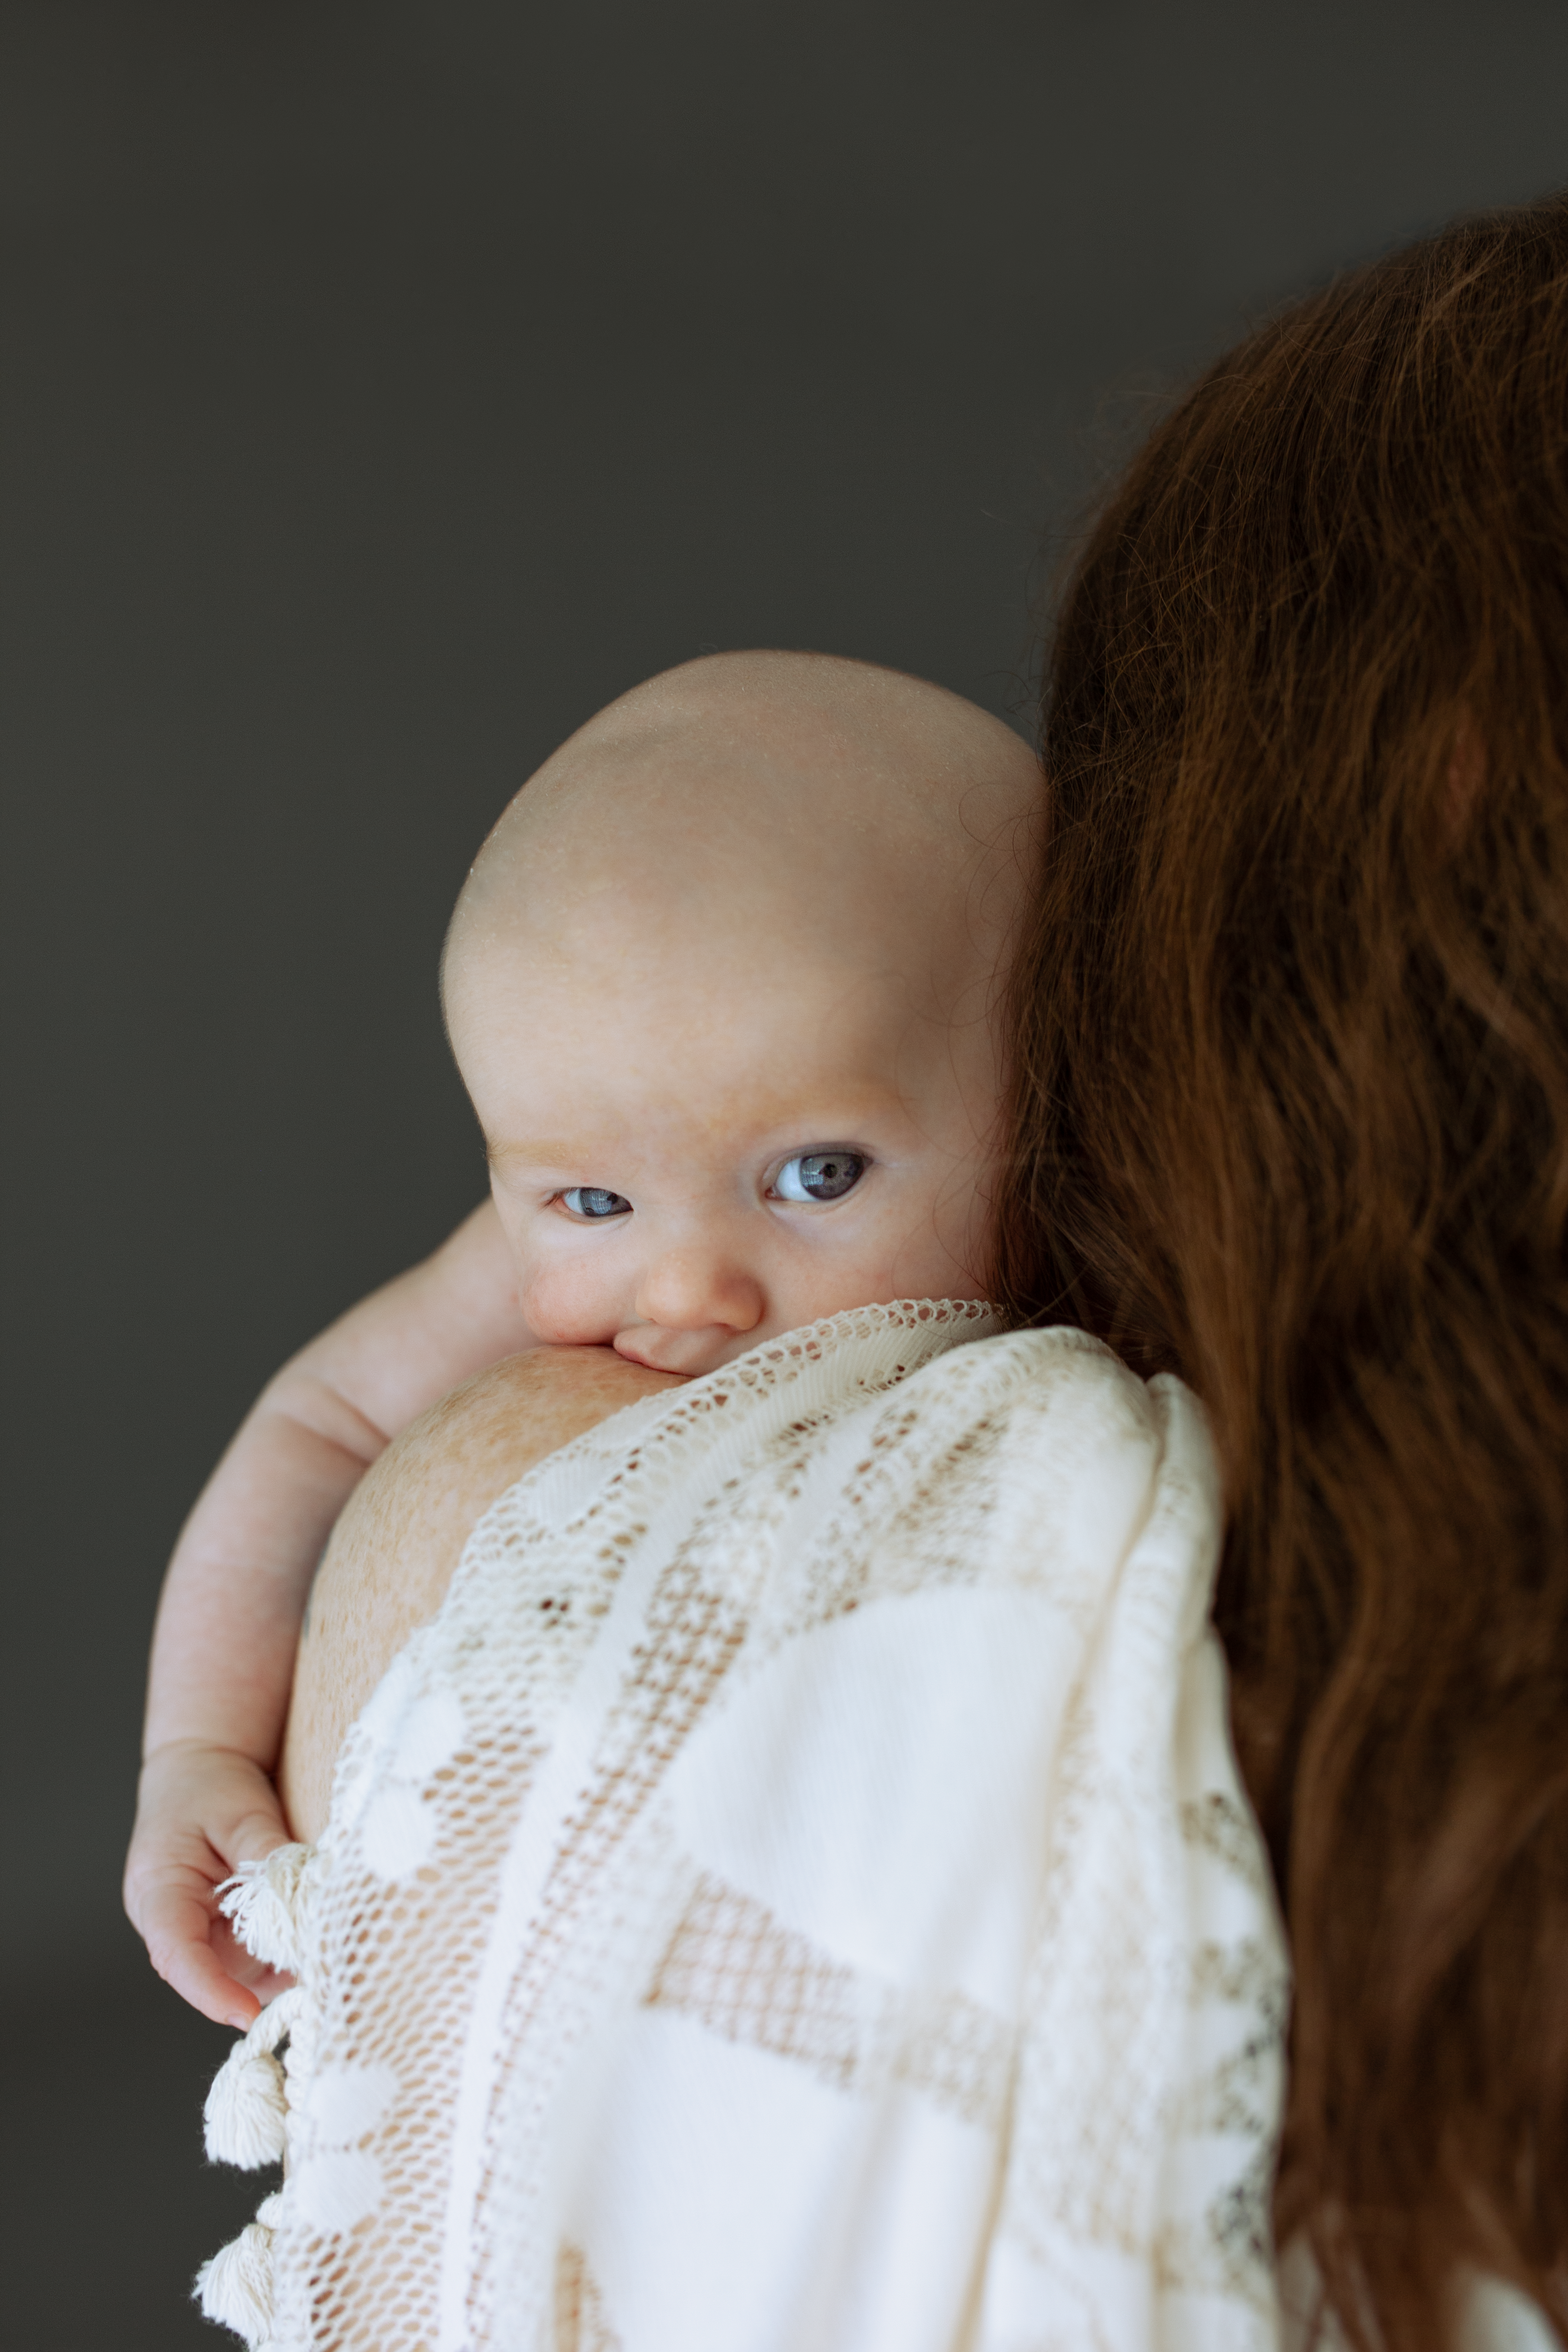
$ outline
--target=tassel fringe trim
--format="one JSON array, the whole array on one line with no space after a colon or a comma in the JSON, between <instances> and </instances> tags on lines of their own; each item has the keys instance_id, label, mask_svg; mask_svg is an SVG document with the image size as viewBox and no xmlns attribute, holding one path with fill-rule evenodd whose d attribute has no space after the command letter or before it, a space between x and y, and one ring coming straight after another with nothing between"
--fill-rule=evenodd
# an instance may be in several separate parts
<instances>
[{"instance_id":1,"label":"tassel fringe trim","mask_svg":"<svg viewBox=\"0 0 1568 2352\"><path fill-rule=\"evenodd\" d=\"M279 1846L260 1861L242 1861L234 1874L218 1888L219 1907L251 1956L265 1964L297 1974L300 1950L299 1920L302 1872L312 1850L300 1843Z\"/></svg>"},{"instance_id":2,"label":"tassel fringe trim","mask_svg":"<svg viewBox=\"0 0 1568 2352\"><path fill-rule=\"evenodd\" d=\"M232 2049L210 2087L205 2107L205 2145L210 2159L252 2169L280 2160L285 2152L288 2109L286 2077L277 2052L296 2023L305 1996L297 1987L276 1997ZM232 2330L252 2352L285 2352L273 2339L273 2235L281 2210L280 2191L263 2200L255 2220L204 2265L195 2281L195 2296L205 2317ZM220 1907L248 1952L266 1965L298 1974L302 1875L310 1848L288 1843L259 1861L245 1861L218 1892Z\"/></svg>"},{"instance_id":3,"label":"tassel fringe trim","mask_svg":"<svg viewBox=\"0 0 1568 2352\"><path fill-rule=\"evenodd\" d=\"M280 2160L283 2157L288 2105L284 2071L276 2054L279 2042L289 2033L301 2000L298 1990L281 1994L259 2015L246 2035L233 2048L209 2087L204 2111L205 2149L209 2159L251 2170Z\"/></svg>"},{"instance_id":4,"label":"tassel fringe trim","mask_svg":"<svg viewBox=\"0 0 1568 2352\"><path fill-rule=\"evenodd\" d=\"M276 2195L264 2200L254 2221L203 2266L195 2284L195 2295L206 2318L231 2329L244 2340L249 2352L271 2352L273 2309L272 2249L273 2225L278 2217L279 2200Z\"/></svg>"}]
</instances>

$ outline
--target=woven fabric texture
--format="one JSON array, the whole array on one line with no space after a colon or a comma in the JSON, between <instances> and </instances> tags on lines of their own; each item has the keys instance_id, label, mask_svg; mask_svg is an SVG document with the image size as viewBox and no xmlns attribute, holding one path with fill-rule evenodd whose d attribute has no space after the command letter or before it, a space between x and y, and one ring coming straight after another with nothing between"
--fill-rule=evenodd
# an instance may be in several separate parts
<instances>
[{"instance_id":1,"label":"woven fabric texture","mask_svg":"<svg viewBox=\"0 0 1568 2352\"><path fill-rule=\"evenodd\" d=\"M1144 1385L1081 1332L1005 1332L974 1303L910 1302L834 1317L612 1419L531 1471L476 1527L442 1611L398 1658L347 1741L321 1847L268 1865L287 1894L300 1979L285 2057L287 2165L248 2334L284 2352L1273 2352L1279 2332L1266 2215L1280 2104L1288 1979L1265 1857L1230 1756L1222 1659L1207 1617L1220 1532L1213 1458L1199 1408L1174 1381Z\"/></svg>"}]
</instances>

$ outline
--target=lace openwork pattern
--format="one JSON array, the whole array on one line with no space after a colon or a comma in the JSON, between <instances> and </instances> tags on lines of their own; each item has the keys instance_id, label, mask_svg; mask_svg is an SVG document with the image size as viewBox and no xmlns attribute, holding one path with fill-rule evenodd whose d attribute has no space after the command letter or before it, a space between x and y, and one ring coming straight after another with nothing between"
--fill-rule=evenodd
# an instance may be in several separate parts
<instances>
[{"instance_id":1,"label":"lace openwork pattern","mask_svg":"<svg viewBox=\"0 0 1568 2352\"><path fill-rule=\"evenodd\" d=\"M692 2017L709 2032L793 2060L843 2092L874 2093L887 2075L900 2078L969 2123L997 2127L1005 2105L1015 2037L1007 2022L958 1991L922 1997L907 1994L837 1959L777 1920L765 1906L706 1873L700 1875L686 1914L657 1968L645 2001Z\"/></svg>"},{"instance_id":2,"label":"lace openwork pattern","mask_svg":"<svg viewBox=\"0 0 1568 2352\"><path fill-rule=\"evenodd\" d=\"M1227 2349L1273 2341L1265 2206L1277 2120L1286 1979L1264 1862L1229 1759L1218 1653L1205 1628L1217 1532L1207 1444L1191 1399L1169 1381L1148 1390L1079 1332L1000 1333L984 1305L928 1300L840 1315L607 1422L521 1480L476 1528L440 1615L408 1645L348 1739L326 1834L300 1879L300 2024L289 2049L288 2179L269 2212L272 2352L609 2352L681 2341L643 2306L660 2233L626 2203L674 2145L646 2084L685 2081L772 2146L797 2115L845 2180L900 2179L932 2161L973 2186L971 2235L941 2273L984 2312L1026 2292L1089 2311L1103 2260L1142 2265L1159 2298L1197 2298ZM757 2262L816 2262L805 2209L769 2214ZM881 2290L873 2257L837 2248L867 2311ZM803 2285L801 2352L831 2339ZM747 2322L736 2314L712 2338L744 2352Z\"/></svg>"}]
</instances>

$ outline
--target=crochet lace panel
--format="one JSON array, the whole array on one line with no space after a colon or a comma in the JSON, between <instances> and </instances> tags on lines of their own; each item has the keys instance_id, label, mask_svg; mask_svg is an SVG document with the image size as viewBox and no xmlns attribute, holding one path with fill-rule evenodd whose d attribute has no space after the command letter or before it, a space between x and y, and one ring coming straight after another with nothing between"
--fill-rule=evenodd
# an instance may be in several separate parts
<instances>
[{"instance_id":1,"label":"crochet lace panel","mask_svg":"<svg viewBox=\"0 0 1568 2352\"><path fill-rule=\"evenodd\" d=\"M1146 2262L1159 2294L1228 2296L1273 2340L1266 2217L1286 1997L1283 1961L1259 1842L1225 1754L1183 1728L1183 1707L1223 1723L1223 1674L1181 1675L1202 1639L1215 1536L1205 1447L1189 1476L1170 1429L1194 1409L1173 1382L1147 1391L1079 1332L996 1334L994 1313L976 1302L907 1302L833 1318L605 1422L519 1481L475 1528L442 1611L398 1658L345 1743L328 1830L303 1874L298 1912L302 2007L288 2049L288 2177L274 2228L271 2336L276 2352L500 2352L500 2347L638 2347L637 2315L614 2309L563 2204L562 2158L621 2017L651 2012L799 2071L850 2102L905 2096L995 2148L1000 2234L1046 2273L1078 2242ZM1079 1657L1064 1713L1021 1995L1009 2012L960 1987L867 1967L685 1850L678 1790L699 1727L732 1716L812 1632L887 1601L966 1589L1044 1594ZM1161 1465L1117 1587L1084 1488L1107 1454ZM1207 1756L1173 1788L1172 1756Z\"/></svg>"}]
</instances>

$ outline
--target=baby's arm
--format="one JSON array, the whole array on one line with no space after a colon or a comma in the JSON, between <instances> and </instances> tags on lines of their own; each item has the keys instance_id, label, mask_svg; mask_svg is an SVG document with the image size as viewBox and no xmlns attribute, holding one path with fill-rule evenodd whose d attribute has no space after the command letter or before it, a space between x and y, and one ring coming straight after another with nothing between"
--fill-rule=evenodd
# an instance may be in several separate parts
<instances>
[{"instance_id":1,"label":"baby's arm","mask_svg":"<svg viewBox=\"0 0 1568 2352\"><path fill-rule=\"evenodd\" d=\"M240 1859L261 1855L289 1836L272 1782L286 1716L297 1638L313 1570L336 1517L359 1479L400 1429L475 1370L533 1345L516 1302L510 1257L493 1209L487 1202L431 1257L363 1301L296 1355L268 1384L216 1469L180 1536L165 1580L153 1642L138 1813L125 1871L125 1906L161 1975L208 2017L247 2026L259 2006L248 1985L261 1975L233 1945L212 1893Z\"/></svg>"}]
</instances>

